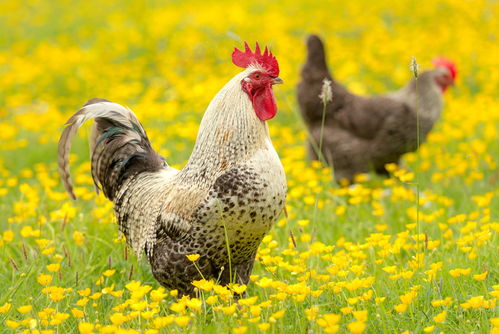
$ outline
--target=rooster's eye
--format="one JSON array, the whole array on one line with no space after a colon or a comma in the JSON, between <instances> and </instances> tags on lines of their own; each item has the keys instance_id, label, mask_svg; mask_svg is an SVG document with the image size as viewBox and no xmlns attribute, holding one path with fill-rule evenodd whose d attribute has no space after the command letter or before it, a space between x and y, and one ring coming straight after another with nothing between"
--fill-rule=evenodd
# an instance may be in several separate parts
<instances>
[{"instance_id":1,"label":"rooster's eye","mask_svg":"<svg viewBox=\"0 0 499 334\"><path fill-rule=\"evenodd\" d=\"M257 73L254 75L255 79L260 79L260 75L261 74Z\"/></svg>"}]
</instances>

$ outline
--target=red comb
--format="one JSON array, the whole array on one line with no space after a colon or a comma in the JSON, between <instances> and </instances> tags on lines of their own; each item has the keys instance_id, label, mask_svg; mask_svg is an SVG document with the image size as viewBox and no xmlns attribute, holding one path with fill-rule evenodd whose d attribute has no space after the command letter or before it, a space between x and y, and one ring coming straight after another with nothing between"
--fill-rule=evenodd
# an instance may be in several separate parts
<instances>
[{"instance_id":1,"label":"red comb","mask_svg":"<svg viewBox=\"0 0 499 334\"><path fill-rule=\"evenodd\" d=\"M250 64L255 64L259 65L269 72L269 75L277 77L279 74L279 68L278 63L276 59L268 49L266 46L264 52L262 55L258 42L256 43L255 52L252 52L246 41L245 41L245 50L244 52L236 48L235 49L232 54L232 61L235 65L243 68L247 68Z\"/></svg>"},{"instance_id":2,"label":"red comb","mask_svg":"<svg viewBox=\"0 0 499 334\"><path fill-rule=\"evenodd\" d=\"M434 58L432 62L437 67L444 67L448 69L451 73L453 79L455 80L457 75L457 73L456 64L453 62L447 59L442 57L437 57L439 58Z\"/></svg>"}]
</instances>

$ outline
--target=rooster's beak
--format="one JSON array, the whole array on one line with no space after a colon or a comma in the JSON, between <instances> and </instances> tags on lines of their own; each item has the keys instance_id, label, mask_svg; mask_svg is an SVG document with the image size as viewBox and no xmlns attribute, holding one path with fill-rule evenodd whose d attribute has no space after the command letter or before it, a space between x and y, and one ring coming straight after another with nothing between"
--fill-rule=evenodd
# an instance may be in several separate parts
<instances>
[{"instance_id":1,"label":"rooster's beak","mask_svg":"<svg viewBox=\"0 0 499 334\"><path fill-rule=\"evenodd\" d=\"M272 79L272 84L283 84L284 82L280 77L276 77Z\"/></svg>"}]
</instances>

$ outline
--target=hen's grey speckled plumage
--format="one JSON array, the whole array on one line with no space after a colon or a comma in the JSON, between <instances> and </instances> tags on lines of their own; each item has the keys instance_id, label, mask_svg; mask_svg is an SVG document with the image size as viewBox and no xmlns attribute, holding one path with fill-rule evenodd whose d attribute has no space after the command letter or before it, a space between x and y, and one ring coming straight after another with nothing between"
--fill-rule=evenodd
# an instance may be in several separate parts
<instances>
[{"instance_id":1,"label":"hen's grey speckled plumage","mask_svg":"<svg viewBox=\"0 0 499 334\"><path fill-rule=\"evenodd\" d=\"M416 109L419 109L420 141L424 141L440 114L443 104L441 90L433 79L447 69L440 68L420 74L418 81L418 106L416 102L416 81L412 80L403 88L397 92L385 96L363 97L352 94L343 86L333 79L328 69L323 43L317 36L313 35L307 39L308 56L301 73L302 79L297 88L298 100L302 116L309 130L312 143L308 143L309 156L313 159L318 159L317 150L321 135L323 104L319 97L324 79L332 80L333 101L326 105L322 152L326 160L333 165L336 180L345 179L352 181L355 174L368 172L371 168L382 175L387 173L384 167L386 163L397 163L403 154L417 149L417 120Z\"/></svg>"},{"instance_id":2,"label":"hen's grey speckled plumage","mask_svg":"<svg viewBox=\"0 0 499 334\"><path fill-rule=\"evenodd\" d=\"M71 141L77 130L86 119L95 118L91 141L92 161L92 172L96 185L102 187L106 196L113 201L120 229L135 252L140 255L145 249L154 275L161 284L171 289L177 289L184 294L194 294L190 281L202 278L194 265L185 256L194 253L202 255L196 264L205 278L220 279L220 283L227 284L231 276L237 282L247 284L252 269L257 249L262 239L283 209L287 190L284 170L270 140L267 124L258 119L248 96L242 91L240 81L257 69L251 66L231 80L214 98L207 109L202 121L194 149L188 162L182 170L173 169L158 155L152 149L145 132L131 110L105 100L92 100L69 120L59 143L59 166L65 187L74 199L69 172L69 154ZM230 255L227 248L226 239L230 246Z\"/></svg>"}]
</instances>

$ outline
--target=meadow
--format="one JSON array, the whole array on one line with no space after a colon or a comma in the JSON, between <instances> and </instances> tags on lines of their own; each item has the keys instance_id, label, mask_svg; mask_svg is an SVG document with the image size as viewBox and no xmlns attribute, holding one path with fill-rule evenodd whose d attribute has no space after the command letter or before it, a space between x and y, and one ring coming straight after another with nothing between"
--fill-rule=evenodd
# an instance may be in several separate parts
<instances>
[{"instance_id":1,"label":"meadow","mask_svg":"<svg viewBox=\"0 0 499 334\"><path fill-rule=\"evenodd\" d=\"M29 1L0 1L0 333L305 333L499 333L499 188L499 27L499 1L485 0L295 2L290 0L240 2L223 0L147 1ZM57 142L66 120L89 98L102 97L130 107L142 122L155 149L177 168L184 165L193 147L202 113L218 90L240 70L231 63L231 51L245 42L267 44L279 61L284 84L274 89L279 109L277 116L269 122L272 139L284 166L288 178L287 217L282 216L260 247L250 285L222 287L211 281L194 282L199 290L199 298L185 298L164 289L155 281L145 258L140 259L128 249L116 226L111 203L95 193L89 169L88 126L79 134L70 156L78 201L71 201L60 183L56 162ZM372 174L360 175L354 186L342 187L333 182L331 168L307 161L304 145L307 133L299 117L294 90L305 55L304 40L308 33L319 33L327 42L328 60L336 78L358 94L378 94L397 89L411 79L410 60L413 55L423 70L431 68L431 58L442 55L458 63L458 82L446 92L443 116L418 152L405 155L400 167L390 166L392 176L386 180ZM235 302L232 294L245 291L248 296Z\"/></svg>"}]
</instances>

